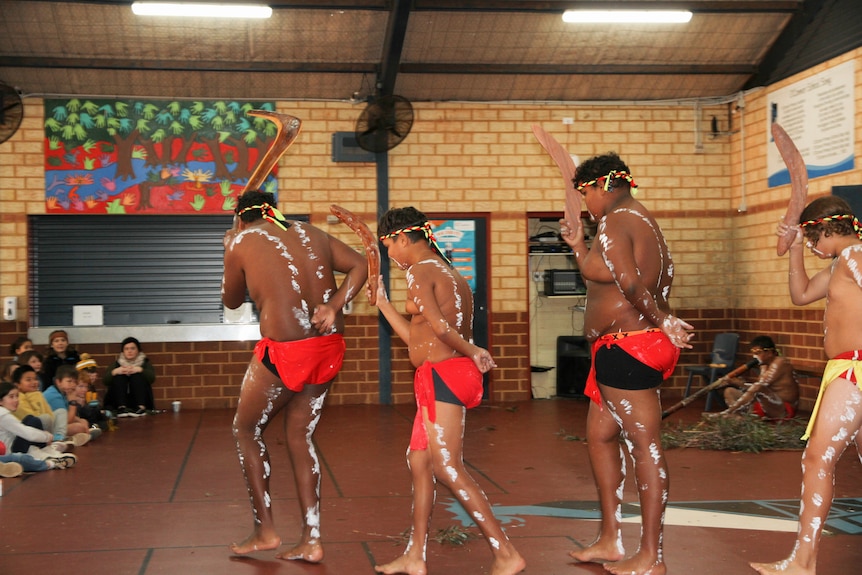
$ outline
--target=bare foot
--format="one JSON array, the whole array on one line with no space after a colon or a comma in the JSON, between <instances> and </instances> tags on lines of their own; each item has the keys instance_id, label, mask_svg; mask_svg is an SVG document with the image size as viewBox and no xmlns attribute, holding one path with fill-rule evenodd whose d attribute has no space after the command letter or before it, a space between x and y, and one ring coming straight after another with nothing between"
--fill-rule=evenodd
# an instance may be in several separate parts
<instances>
[{"instance_id":1,"label":"bare foot","mask_svg":"<svg viewBox=\"0 0 862 575\"><path fill-rule=\"evenodd\" d=\"M276 556L278 559L289 560L299 560L311 563L318 563L322 561L324 554L322 544L318 541L315 542L301 543L289 550Z\"/></svg>"},{"instance_id":2,"label":"bare foot","mask_svg":"<svg viewBox=\"0 0 862 575\"><path fill-rule=\"evenodd\" d=\"M766 575L780 573L787 575L814 575L815 571L804 568L788 560L778 562L769 564L763 563L750 563L750 566L756 571L762 575Z\"/></svg>"},{"instance_id":3,"label":"bare foot","mask_svg":"<svg viewBox=\"0 0 862 575\"><path fill-rule=\"evenodd\" d=\"M231 552L238 555L242 555L257 551L276 549L281 545L281 539L276 535L268 536L264 536L256 532L251 535L241 543L231 543L230 548Z\"/></svg>"},{"instance_id":4,"label":"bare foot","mask_svg":"<svg viewBox=\"0 0 862 575\"><path fill-rule=\"evenodd\" d=\"M526 561L517 552L513 552L511 555L505 558L496 558L493 564L490 575L514 575L523 571L526 567Z\"/></svg>"},{"instance_id":5,"label":"bare foot","mask_svg":"<svg viewBox=\"0 0 862 575\"><path fill-rule=\"evenodd\" d=\"M664 562L654 556L649 556L637 553L633 556L625 560L605 564L603 569L615 575L665 575L667 571Z\"/></svg>"},{"instance_id":6,"label":"bare foot","mask_svg":"<svg viewBox=\"0 0 862 575\"><path fill-rule=\"evenodd\" d=\"M618 561L624 558L624 550L621 543L618 539L604 538L600 538L591 545L583 549L570 552L569 555L576 560L582 562L590 562L601 563Z\"/></svg>"},{"instance_id":7,"label":"bare foot","mask_svg":"<svg viewBox=\"0 0 862 575\"><path fill-rule=\"evenodd\" d=\"M409 556L405 554L399 557L393 561L384 565L375 565L375 572L390 575L396 574L419 575L427 575L427 569L425 561L415 557Z\"/></svg>"}]
</instances>

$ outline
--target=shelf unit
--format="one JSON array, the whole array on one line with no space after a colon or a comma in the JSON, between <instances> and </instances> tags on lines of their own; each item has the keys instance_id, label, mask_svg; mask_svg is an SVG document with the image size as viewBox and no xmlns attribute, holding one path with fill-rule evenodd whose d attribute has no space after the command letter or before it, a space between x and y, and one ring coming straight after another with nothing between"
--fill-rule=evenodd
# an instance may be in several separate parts
<instances>
[{"instance_id":1,"label":"shelf unit","mask_svg":"<svg viewBox=\"0 0 862 575\"><path fill-rule=\"evenodd\" d=\"M586 294L544 295L544 279L548 269L575 270L577 265L570 247L562 241L542 242L535 240L541 234L552 232L559 238L559 220L563 215L543 214L536 217L528 217L528 253L530 313L530 353L531 365L541 368L531 372L533 395L538 398L556 395L556 378L557 358L558 337L583 336L583 313L586 302ZM591 237L595 235L595 224L584 218L585 233ZM532 251L531 249L551 249L555 251Z\"/></svg>"}]
</instances>

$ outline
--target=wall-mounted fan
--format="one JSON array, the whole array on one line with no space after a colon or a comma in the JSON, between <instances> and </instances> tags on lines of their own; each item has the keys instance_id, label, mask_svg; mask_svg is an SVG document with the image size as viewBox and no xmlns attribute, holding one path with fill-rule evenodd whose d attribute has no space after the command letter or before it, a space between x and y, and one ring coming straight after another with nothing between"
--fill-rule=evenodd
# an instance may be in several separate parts
<instances>
[{"instance_id":1,"label":"wall-mounted fan","mask_svg":"<svg viewBox=\"0 0 862 575\"><path fill-rule=\"evenodd\" d=\"M21 96L15 88L6 84L0 83L0 144L6 141L16 132L22 121L23 117L23 102Z\"/></svg>"},{"instance_id":2,"label":"wall-mounted fan","mask_svg":"<svg viewBox=\"0 0 862 575\"><path fill-rule=\"evenodd\" d=\"M405 139L411 130L414 118L412 105L406 98L395 95L378 97L367 105L358 118L355 128L355 135L358 145L365 150L378 153L392 149Z\"/></svg>"}]
</instances>

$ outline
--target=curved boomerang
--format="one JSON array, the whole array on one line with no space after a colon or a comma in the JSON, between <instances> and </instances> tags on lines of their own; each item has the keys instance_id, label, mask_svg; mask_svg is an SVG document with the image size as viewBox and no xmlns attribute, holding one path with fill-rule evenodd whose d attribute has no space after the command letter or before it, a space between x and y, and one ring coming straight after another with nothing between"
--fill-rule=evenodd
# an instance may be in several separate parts
<instances>
[{"instance_id":1,"label":"curved boomerang","mask_svg":"<svg viewBox=\"0 0 862 575\"><path fill-rule=\"evenodd\" d=\"M771 129L774 141L783 160L788 169L791 185L791 195L787 210L782 221L791 228L786 234L778 238L777 247L777 253L780 257L786 253L796 236L800 216L805 206L808 188L808 174L803 158L792 140L783 128L777 123L773 123Z\"/></svg>"},{"instance_id":2,"label":"curved boomerang","mask_svg":"<svg viewBox=\"0 0 862 575\"><path fill-rule=\"evenodd\" d=\"M368 282L370 290L369 302L372 306L376 304L377 293L381 262L380 261L380 254L376 238L365 223L353 213L346 209L337 205L333 204L330 208L331 213L348 226L353 231L357 234L362 243L365 250L368 263Z\"/></svg>"},{"instance_id":3,"label":"curved boomerang","mask_svg":"<svg viewBox=\"0 0 862 575\"><path fill-rule=\"evenodd\" d=\"M246 113L250 116L266 118L276 124L278 130L274 141L260 161L244 187L239 196L250 190L257 190L264 181L280 158L299 135L301 128L301 120L291 115L261 110L251 110Z\"/></svg>"},{"instance_id":4,"label":"curved boomerang","mask_svg":"<svg viewBox=\"0 0 862 575\"><path fill-rule=\"evenodd\" d=\"M558 167L565 183L565 218L570 222L574 223L580 218L581 210L581 202L579 194L575 189L573 179L576 171L576 167L568 151L539 125L533 125L532 130L536 138Z\"/></svg>"}]
</instances>

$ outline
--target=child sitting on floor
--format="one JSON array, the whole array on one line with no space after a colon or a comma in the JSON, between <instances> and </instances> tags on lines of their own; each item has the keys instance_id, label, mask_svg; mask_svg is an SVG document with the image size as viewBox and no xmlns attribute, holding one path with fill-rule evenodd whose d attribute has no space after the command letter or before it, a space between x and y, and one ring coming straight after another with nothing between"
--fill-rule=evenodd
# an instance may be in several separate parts
<instances>
[{"instance_id":1,"label":"child sitting on floor","mask_svg":"<svg viewBox=\"0 0 862 575\"><path fill-rule=\"evenodd\" d=\"M23 423L33 425L24 420L29 417L38 418L40 422L40 428L50 432L54 432L54 413L43 394L39 389L39 380L33 367L26 365L22 365L15 370L12 377L12 382L19 391L19 406L14 415ZM65 438L57 435L56 440L60 441Z\"/></svg>"},{"instance_id":2,"label":"child sitting on floor","mask_svg":"<svg viewBox=\"0 0 862 575\"><path fill-rule=\"evenodd\" d=\"M70 467L77 462L77 458L72 454L63 453L56 448L64 449L63 444L51 443L53 439L53 434L36 426L25 425L14 416L14 412L18 409L19 399L18 389L11 382L1 382L0 387L0 443L13 454L29 455L31 457L8 457L9 453L0 460L5 463L13 462L21 464L22 468L26 465L34 471ZM33 462L32 458L44 462L45 466Z\"/></svg>"},{"instance_id":3,"label":"child sitting on floor","mask_svg":"<svg viewBox=\"0 0 862 575\"><path fill-rule=\"evenodd\" d=\"M68 438L75 447L85 445L90 439L89 425L86 421L69 419L69 403L67 395L73 391L77 385L78 373L74 366L65 364L58 366L53 384L43 395L53 411L54 417L54 429L55 437L61 437L60 442Z\"/></svg>"},{"instance_id":4,"label":"child sitting on floor","mask_svg":"<svg viewBox=\"0 0 862 575\"><path fill-rule=\"evenodd\" d=\"M39 390L44 392L48 386L43 368L43 358L42 354L35 350L29 350L22 353L19 357L18 361L20 365L30 365L35 371L40 381Z\"/></svg>"},{"instance_id":5,"label":"child sitting on floor","mask_svg":"<svg viewBox=\"0 0 862 575\"><path fill-rule=\"evenodd\" d=\"M86 399L90 388L90 375L85 371L79 371L77 384L66 396L69 402L69 411L68 413L70 425L80 423L87 426L88 432L91 440L99 437L103 431L99 422L106 422L106 418L97 407L91 407Z\"/></svg>"},{"instance_id":6,"label":"child sitting on floor","mask_svg":"<svg viewBox=\"0 0 862 575\"><path fill-rule=\"evenodd\" d=\"M21 453L11 452L7 450L5 444L0 443L0 477L7 478L17 477L25 473L45 471L52 469L65 469L73 466L77 462L76 457L72 454L61 454L57 457L48 457L44 459L39 459L28 453Z\"/></svg>"}]
</instances>

